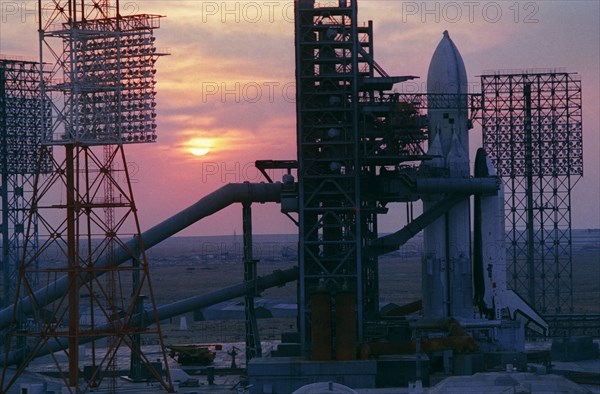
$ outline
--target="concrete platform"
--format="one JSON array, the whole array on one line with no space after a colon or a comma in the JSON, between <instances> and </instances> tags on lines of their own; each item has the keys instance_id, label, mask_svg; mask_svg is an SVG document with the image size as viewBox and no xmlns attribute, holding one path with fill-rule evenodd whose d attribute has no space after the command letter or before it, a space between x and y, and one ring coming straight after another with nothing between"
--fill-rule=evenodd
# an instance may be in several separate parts
<instances>
[{"instance_id":1,"label":"concrete platform","mask_svg":"<svg viewBox=\"0 0 600 394\"><path fill-rule=\"evenodd\" d=\"M525 394L560 394L564 393L575 394L590 394L590 391L560 376L554 375L538 375L529 373L509 372L495 372L491 373L478 373L472 376L454 376L446 379L427 391L428 394L479 394L483 393L490 394L520 393Z\"/></svg>"},{"instance_id":2,"label":"concrete platform","mask_svg":"<svg viewBox=\"0 0 600 394\"><path fill-rule=\"evenodd\" d=\"M330 381L348 386L353 389L364 388L376 388L377 363L375 360L337 361L313 361L295 357L278 357L276 358L260 358L252 359L248 366L248 374L251 387L250 394L288 394L307 384Z\"/></svg>"},{"instance_id":3,"label":"concrete platform","mask_svg":"<svg viewBox=\"0 0 600 394\"><path fill-rule=\"evenodd\" d=\"M479 373L473 376L449 377L432 388L424 388L421 394L501 394L511 393L550 394L587 394L600 392L598 389L580 386L562 377L554 375L538 375L527 373L517 373L499 372L497 373ZM176 392L184 394L242 394L254 393L251 388L244 391L238 383L241 377L234 375L216 376L215 385L209 385L202 379L197 387L178 387ZM121 393L138 394L165 393L157 384L133 383L118 378L117 383L117 392ZM34 384L43 384L49 392L60 393L60 381L36 374L26 373L23 380ZM407 386L399 388L358 388L353 390L358 394L411 394ZM22 394L17 384L6 394ZM109 393L106 389L97 389L93 392L99 394ZM294 391L284 392L271 391L275 394L280 393L288 394ZM516 389L527 389L520 391Z\"/></svg>"}]
</instances>

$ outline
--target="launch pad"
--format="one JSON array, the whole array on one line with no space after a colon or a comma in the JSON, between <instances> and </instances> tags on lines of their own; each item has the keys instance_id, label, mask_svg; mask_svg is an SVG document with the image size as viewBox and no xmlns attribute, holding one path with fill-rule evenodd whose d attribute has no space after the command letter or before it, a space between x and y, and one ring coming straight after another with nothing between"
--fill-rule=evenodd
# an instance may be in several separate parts
<instances>
[{"instance_id":1,"label":"launch pad","mask_svg":"<svg viewBox=\"0 0 600 394\"><path fill-rule=\"evenodd\" d=\"M108 5L79 9L76 1L57 7L59 24L40 25L41 41L59 39L63 49L54 59L63 81L41 79L42 103L54 92L64 97L53 114L42 112L42 120L40 162L53 165L48 180L34 183L28 239L37 244L36 220L41 217L47 243L55 242L64 253L63 266L37 266L39 256L30 259L24 247L14 305L0 311L0 329L9 327L1 389L10 388L31 359L48 352L54 359L68 391L79 393L92 390L111 374L119 345L126 344L132 351L131 378L141 379L141 363L167 392L173 390L160 327L160 321L236 297L244 297L246 358L252 393L289 393L309 383L331 381L361 390L428 383L428 370L435 364L448 373L474 374L479 368L522 364L526 331L545 337L550 329L543 315L572 312L570 192L582 168L581 87L577 75L559 72L515 73L482 76L482 94L469 94L465 64L449 33L445 31L430 63L426 92L412 95L395 93L394 86L418 77L410 75L391 76L375 60L373 24L359 25L357 0L341 0L323 5L312 0L297 0L295 6L297 161L257 161L257 169L287 169L281 182L229 184L142 234L126 169L124 186L113 177L116 160L125 168L124 145L155 141L154 63L157 57L152 32L161 16L145 15L123 17ZM145 250L201 219L237 202L242 205L244 282L204 296L194 296L159 308L153 298ZM298 226L298 266L259 278L252 248L252 203L275 202ZM379 258L400 247L423 230L422 299L388 314L380 309ZM286 357L263 357L254 301L262 290L297 280L298 339L277 353ZM409 211L420 200L424 211L393 233L381 235L378 222L392 204L406 204ZM103 337L113 338L108 355L93 362L91 377L81 376L78 349L83 342L95 344ZM161 363L152 363L142 352L140 334L155 334L161 349ZM477 152L471 172L468 136L475 122L483 122L484 146ZM43 205L45 190L65 185L67 203ZM59 209L67 218L52 226L42 210ZM126 218L134 218L133 239L124 241L120 236ZM131 275L131 299L126 299L120 276L124 270ZM10 296L9 271L4 270L4 304ZM64 147L64 161L49 159L48 152ZM80 310L89 303L90 324L82 324ZM18 373L5 380L6 367L19 363ZM506 256L506 219L510 226L511 252ZM38 287L32 278L42 272L49 279ZM68 367L54 355L61 350L67 355ZM149 309L145 309L142 288L149 293ZM36 175L43 176L46 167L39 165Z\"/></svg>"}]
</instances>

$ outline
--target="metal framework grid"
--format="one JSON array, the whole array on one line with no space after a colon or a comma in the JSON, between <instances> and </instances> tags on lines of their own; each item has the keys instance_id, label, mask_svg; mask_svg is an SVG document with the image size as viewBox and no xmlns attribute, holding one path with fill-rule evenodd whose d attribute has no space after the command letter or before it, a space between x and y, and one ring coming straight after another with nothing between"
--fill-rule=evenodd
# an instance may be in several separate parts
<instances>
[{"instance_id":1,"label":"metal framework grid","mask_svg":"<svg viewBox=\"0 0 600 394\"><path fill-rule=\"evenodd\" d=\"M373 59L373 27L371 23L360 28L357 23L357 2L348 0L320 5L311 0L295 1L298 171L299 187L299 263L300 267L299 290L299 313L302 348L304 353L316 359L355 357L352 341L363 342L369 335L371 323L379 320L378 258L376 253L368 253L368 246L378 238L377 215L387 212L375 191L368 188L367 183L386 166L395 167L405 162L423 158L422 144L426 137L424 128L418 124L420 106L402 100L401 96L386 93L394 84L413 77L389 77Z\"/></svg>"},{"instance_id":2,"label":"metal framework grid","mask_svg":"<svg viewBox=\"0 0 600 394\"><path fill-rule=\"evenodd\" d=\"M26 343L28 351L21 351L23 358L14 360L8 352L6 363L19 363L17 374L10 378L2 374L2 390L8 389L25 369L31 360L41 354L51 354L67 388L73 393L86 392L98 386L107 377L109 390L116 390L115 382L109 379L114 373L119 349L124 345L131 350L130 375L133 379L156 379L168 392L173 390L137 214L123 144L156 141L154 64L160 55L155 49L153 31L159 27L160 15L121 16L110 1L44 1L37 4L50 18L40 18L41 65L50 59L54 65L48 80L41 80L42 99L51 107L52 116L45 120L40 160L51 162L50 175L44 179L37 177L34 185L33 208L25 238L26 246L32 235L32 218L37 214L40 235L44 237L32 258L23 260L16 296L26 296L31 302L29 307L14 311L10 345L20 348ZM161 349L161 366L148 359L141 348L142 336L149 342L157 341ZM79 358L79 344L91 342L92 357L87 366ZM47 286L37 291L28 278L27 272L37 272ZM64 148L60 158L48 158L47 147ZM67 351L68 363L54 356L57 351ZM134 237L128 243L124 239L125 235ZM31 263L40 259L39 268ZM106 345L97 342L106 337ZM57 291L64 284L66 291Z\"/></svg>"},{"instance_id":3,"label":"metal framework grid","mask_svg":"<svg viewBox=\"0 0 600 394\"><path fill-rule=\"evenodd\" d=\"M62 55L56 58L57 66L61 68L63 80L46 87L47 91L64 94L63 108L57 109L66 119L55 119L47 143L65 144L69 141L88 145L105 144L154 142L156 138L156 128L154 64L159 55L154 45L153 30L159 28L161 15L132 15L124 17L114 17L74 22L68 29L63 26L47 31L46 38L60 38L64 45Z\"/></svg>"},{"instance_id":4,"label":"metal framework grid","mask_svg":"<svg viewBox=\"0 0 600 394\"><path fill-rule=\"evenodd\" d=\"M363 305L362 215L361 210L358 117L358 35L356 21L356 1L347 1L345 7L315 7L314 2L301 1L296 3L297 75L298 101L298 150L300 205L300 298L299 303L301 340L306 347L310 340L310 330L318 327L317 316L311 316L310 308L311 299L318 290L347 289L357 295L357 305ZM358 308L357 314L359 331L363 318L363 308Z\"/></svg>"},{"instance_id":5,"label":"metal framework grid","mask_svg":"<svg viewBox=\"0 0 600 394\"><path fill-rule=\"evenodd\" d=\"M563 72L520 72L481 76L482 90L482 108L483 144L505 182L507 196L506 215L510 250L507 255L508 265L509 285L543 315L561 315L573 313L573 304L571 222L571 190L583 174L582 107L581 82L577 74Z\"/></svg>"},{"instance_id":6,"label":"metal framework grid","mask_svg":"<svg viewBox=\"0 0 600 394\"><path fill-rule=\"evenodd\" d=\"M38 165L40 173L48 173L50 165L48 160L38 163L43 118L47 121L50 110L49 105L42 106L40 83L40 67L38 62L6 58L0 58L0 174L2 178L1 198L2 226L2 272L2 289L0 306L5 307L13 303L16 289L19 263L23 255L25 227L30 208L34 180ZM27 259L37 249L37 222L34 217L34 223L28 248L25 253ZM33 273L29 279L37 287L37 276Z\"/></svg>"}]
</instances>

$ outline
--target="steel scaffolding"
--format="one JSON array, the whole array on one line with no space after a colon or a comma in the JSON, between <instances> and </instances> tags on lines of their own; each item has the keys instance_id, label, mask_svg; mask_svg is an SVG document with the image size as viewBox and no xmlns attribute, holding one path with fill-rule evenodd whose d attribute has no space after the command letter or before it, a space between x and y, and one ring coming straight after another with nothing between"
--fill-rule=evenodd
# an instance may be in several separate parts
<instances>
[{"instance_id":1,"label":"steel scaffolding","mask_svg":"<svg viewBox=\"0 0 600 394\"><path fill-rule=\"evenodd\" d=\"M506 185L506 213L509 249L507 269L509 285L543 315L563 315L573 313L573 304L571 216L571 191L583 173L582 108L581 82L578 74L552 71L542 72L538 71L500 73L481 76L482 90L482 107L483 143Z\"/></svg>"},{"instance_id":2,"label":"steel scaffolding","mask_svg":"<svg viewBox=\"0 0 600 394\"><path fill-rule=\"evenodd\" d=\"M2 230L1 283L2 289L0 306L5 307L14 303L19 263L24 254L29 259L37 247L37 221L34 216L30 240L27 250L24 250L25 227L30 210L34 179L39 164L39 172L43 174L49 171L49 160L38 164L38 153L42 130L42 120L48 119L49 105L43 106L40 91L40 67L38 62L27 61L0 57L0 174L2 178L1 193ZM38 279L36 274L32 272L29 277L30 284L36 289Z\"/></svg>"},{"instance_id":3,"label":"steel scaffolding","mask_svg":"<svg viewBox=\"0 0 600 394\"><path fill-rule=\"evenodd\" d=\"M68 354L67 361L52 357L69 391L73 393L87 392L113 376L119 349L125 345L131 351L130 377L135 380L156 379L168 392L173 390L135 204L124 149L125 144L156 141L155 63L160 55L154 45L154 30L159 28L160 15L119 15L119 1L71 1L38 2L40 12L49 17L39 18L41 64L54 64L48 79L40 80L43 105L51 106L51 112L43 118L42 145L38 160L50 163L50 175L44 179L36 177L33 189L31 217L25 231L25 249L34 234L33 216L39 219L40 242L35 254L23 258L16 297L27 297L34 302L30 311L14 310L10 344L24 355L16 373L10 380L2 374L2 391L11 386L33 358L45 349L60 346ZM68 278L68 290L58 299L51 302L37 298L28 274L37 271L46 285L61 277ZM148 359L142 350L142 342L160 344L160 363ZM79 359L81 342L91 342L91 357ZM129 255L130 261L118 267L111 263L117 253ZM54 147L55 157L48 156L48 147ZM109 379L108 390L117 390ZM144 309L151 311L149 317L143 313ZM131 236L136 242L126 243Z\"/></svg>"},{"instance_id":4,"label":"steel scaffolding","mask_svg":"<svg viewBox=\"0 0 600 394\"><path fill-rule=\"evenodd\" d=\"M295 1L297 120L300 243L299 314L301 339L304 353L317 360L356 358L356 344L368 338L367 327L379 319L378 258L376 253L367 253L367 247L378 238L377 215L388 212L374 187L369 187L369 180L387 174L393 175L400 164L424 158L422 144L426 137L418 104L403 102L399 96L384 92L391 90L394 84L414 77L390 77L373 59L373 23L358 27L356 0L319 4L311 0Z\"/></svg>"}]
</instances>

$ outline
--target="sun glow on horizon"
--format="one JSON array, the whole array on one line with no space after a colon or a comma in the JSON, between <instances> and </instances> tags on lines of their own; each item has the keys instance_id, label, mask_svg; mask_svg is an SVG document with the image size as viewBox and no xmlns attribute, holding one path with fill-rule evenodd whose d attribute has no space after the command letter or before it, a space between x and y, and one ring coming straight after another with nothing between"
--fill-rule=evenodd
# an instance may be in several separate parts
<instances>
[{"instance_id":1,"label":"sun glow on horizon","mask_svg":"<svg viewBox=\"0 0 600 394\"><path fill-rule=\"evenodd\" d=\"M194 156L197 157L201 157L207 155L211 150L214 146L214 142L212 139L202 138L193 138L185 143L186 150Z\"/></svg>"}]
</instances>

